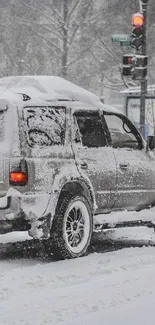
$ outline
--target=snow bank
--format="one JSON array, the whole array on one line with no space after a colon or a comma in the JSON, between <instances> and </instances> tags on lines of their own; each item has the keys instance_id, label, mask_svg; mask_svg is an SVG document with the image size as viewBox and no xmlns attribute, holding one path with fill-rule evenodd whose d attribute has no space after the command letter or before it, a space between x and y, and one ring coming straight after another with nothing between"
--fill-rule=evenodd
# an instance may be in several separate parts
<instances>
[{"instance_id":1,"label":"snow bank","mask_svg":"<svg viewBox=\"0 0 155 325\"><path fill-rule=\"evenodd\" d=\"M154 222L155 218L155 207L154 207L150 209L145 209L138 212L134 211L122 211L114 212L107 214L102 214L95 216L95 223L97 224L108 223L110 227L115 227L116 224L123 222L137 221L150 222L148 221Z\"/></svg>"},{"instance_id":2,"label":"snow bank","mask_svg":"<svg viewBox=\"0 0 155 325\"><path fill-rule=\"evenodd\" d=\"M0 235L0 243L3 244L9 243L22 242L28 240L32 240L32 236L31 238L28 234L28 232L20 232L16 231L18 232L7 233L9 234Z\"/></svg>"}]
</instances>

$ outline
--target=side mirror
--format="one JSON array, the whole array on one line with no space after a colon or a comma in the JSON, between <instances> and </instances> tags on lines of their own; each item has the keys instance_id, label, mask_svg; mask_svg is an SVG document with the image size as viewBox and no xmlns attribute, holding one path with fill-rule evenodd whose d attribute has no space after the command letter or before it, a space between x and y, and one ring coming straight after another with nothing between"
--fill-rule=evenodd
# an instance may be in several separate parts
<instances>
[{"instance_id":1,"label":"side mirror","mask_svg":"<svg viewBox=\"0 0 155 325\"><path fill-rule=\"evenodd\" d=\"M147 139L147 150L154 150L155 148L155 136L148 136Z\"/></svg>"}]
</instances>

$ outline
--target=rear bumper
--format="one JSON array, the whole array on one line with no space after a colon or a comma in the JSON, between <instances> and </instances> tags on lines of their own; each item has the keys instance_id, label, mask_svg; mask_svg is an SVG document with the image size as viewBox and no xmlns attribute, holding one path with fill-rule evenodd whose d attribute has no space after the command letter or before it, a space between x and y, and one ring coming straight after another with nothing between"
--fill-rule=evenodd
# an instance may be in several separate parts
<instances>
[{"instance_id":1,"label":"rear bumper","mask_svg":"<svg viewBox=\"0 0 155 325\"><path fill-rule=\"evenodd\" d=\"M16 191L17 190L12 190L10 189L6 194L5 196L1 197L0 198L0 221L3 220L9 220L14 219L19 217L21 210L21 196L20 192Z\"/></svg>"},{"instance_id":2,"label":"rear bumper","mask_svg":"<svg viewBox=\"0 0 155 325\"><path fill-rule=\"evenodd\" d=\"M0 234L4 234L15 231L29 231L31 227L31 226L27 220L26 221L24 217L20 217L22 218L19 218L11 220L0 220Z\"/></svg>"},{"instance_id":3,"label":"rear bumper","mask_svg":"<svg viewBox=\"0 0 155 325\"><path fill-rule=\"evenodd\" d=\"M21 209L21 198L20 196L16 196L12 197L11 195L7 195L5 196L0 198L0 234L4 234L13 231L22 231L29 230L30 228L30 224L29 226L28 220L25 220L25 216Z\"/></svg>"},{"instance_id":4,"label":"rear bumper","mask_svg":"<svg viewBox=\"0 0 155 325\"><path fill-rule=\"evenodd\" d=\"M7 233L11 231L21 231L28 230L31 237L38 239L47 239L50 234L50 221L51 217L47 209L50 198L50 194L42 193L36 193L28 194L30 193L21 194L20 192L13 189L10 189L4 197L0 198L0 234Z\"/></svg>"}]
</instances>

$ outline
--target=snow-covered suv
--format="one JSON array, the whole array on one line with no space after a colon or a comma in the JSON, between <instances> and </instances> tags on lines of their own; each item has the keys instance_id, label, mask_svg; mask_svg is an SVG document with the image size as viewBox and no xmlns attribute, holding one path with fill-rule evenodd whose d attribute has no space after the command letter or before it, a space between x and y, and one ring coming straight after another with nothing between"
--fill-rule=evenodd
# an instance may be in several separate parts
<instances>
[{"instance_id":1,"label":"snow-covered suv","mask_svg":"<svg viewBox=\"0 0 155 325\"><path fill-rule=\"evenodd\" d=\"M58 77L32 76L7 77L0 80L0 234L15 230L28 230L31 237L38 239L43 239L47 244L52 241L52 249L63 258L77 257L86 254L92 237L93 230L112 227L116 224L126 224L126 222L142 224L147 221L150 225L151 220L132 220L113 220L112 215L106 213L114 210L131 209L140 209L155 203L155 161L153 153L146 149L146 144L137 130L128 118L115 109L102 104L98 97Z\"/></svg>"}]
</instances>

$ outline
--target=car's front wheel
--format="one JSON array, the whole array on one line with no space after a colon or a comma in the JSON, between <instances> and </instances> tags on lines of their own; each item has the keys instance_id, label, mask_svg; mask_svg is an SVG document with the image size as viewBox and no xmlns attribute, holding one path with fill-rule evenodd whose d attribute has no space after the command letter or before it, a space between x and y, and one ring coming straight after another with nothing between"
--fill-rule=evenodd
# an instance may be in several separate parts
<instances>
[{"instance_id":1,"label":"car's front wheel","mask_svg":"<svg viewBox=\"0 0 155 325\"><path fill-rule=\"evenodd\" d=\"M51 231L51 235L52 247L53 253L55 253L61 258L72 258L84 256L87 252L92 237L93 225L93 220L91 208L89 203L85 197L77 195L75 196L67 195L62 201L59 207L56 209L56 213L54 218L52 227Z\"/></svg>"}]
</instances>

